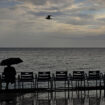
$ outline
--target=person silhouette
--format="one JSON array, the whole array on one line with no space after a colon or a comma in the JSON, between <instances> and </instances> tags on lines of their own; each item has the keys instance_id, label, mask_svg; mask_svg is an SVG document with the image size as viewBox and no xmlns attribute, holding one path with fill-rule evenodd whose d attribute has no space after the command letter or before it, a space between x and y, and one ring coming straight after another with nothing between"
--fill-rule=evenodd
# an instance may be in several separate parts
<instances>
[{"instance_id":1,"label":"person silhouette","mask_svg":"<svg viewBox=\"0 0 105 105\"><path fill-rule=\"evenodd\" d=\"M15 79L16 73L16 71L14 67L10 65L6 65L8 66L4 68L4 72L3 72L5 83L6 81L6 88L4 89L8 89L8 87L9 83L14 84L12 83L16 83L15 82L16 77Z\"/></svg>"}]
</instances>

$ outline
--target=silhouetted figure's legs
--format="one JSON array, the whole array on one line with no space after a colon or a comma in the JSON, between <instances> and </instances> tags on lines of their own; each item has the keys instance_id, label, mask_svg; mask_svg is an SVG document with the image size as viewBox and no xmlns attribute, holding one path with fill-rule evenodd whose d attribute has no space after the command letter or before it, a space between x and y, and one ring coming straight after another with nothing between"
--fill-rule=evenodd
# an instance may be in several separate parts
<instances>
[{"instance_id":1,"label":"silhouetted figure's legs","mask_svg":"<svg viewBox=\"0 0 105 105\"><path fill-rule=\"evenodd\" d=\"M9 82L6 83L6 88L4 89L8 89Z\"/></svg>"}]
</instances>

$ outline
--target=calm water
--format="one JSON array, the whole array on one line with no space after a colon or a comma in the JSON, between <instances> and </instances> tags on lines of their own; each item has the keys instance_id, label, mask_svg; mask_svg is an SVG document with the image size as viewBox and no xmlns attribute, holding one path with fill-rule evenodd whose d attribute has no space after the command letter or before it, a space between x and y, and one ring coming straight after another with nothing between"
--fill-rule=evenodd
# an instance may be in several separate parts
<instances>
[{"instance_id":1,"label":"calm water","mask_svg":"<svg viewBox=\"0 0 105 105\"><path fill-rule=\"evenodd\" d=\"M87 72L89 70L102 70L100 71L105 72L105 49L103 48L65 48L59 49L61 48L52 48L54 49L49 48L43 49L38 48L32 49L34 48L24 49L26 48L22 49L17 48L13 49L0 49L0 61L7 58L12 57L20 57L24 62L20 64L16 65L13 66L15 66L17 71L35 71L33 72L42 71L46 71L48 70L53 72L57 70L66 70L70 72L72 72L74 70L83 70ZM2 72L4 67L0 67L0 72Z\"/></svg>"}]
</instances>

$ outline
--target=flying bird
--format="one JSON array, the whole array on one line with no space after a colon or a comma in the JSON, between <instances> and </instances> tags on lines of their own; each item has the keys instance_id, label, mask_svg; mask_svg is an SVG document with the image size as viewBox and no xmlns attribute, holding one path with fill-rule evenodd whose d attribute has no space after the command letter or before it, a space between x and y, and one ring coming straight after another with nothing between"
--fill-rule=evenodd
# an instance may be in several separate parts
<instances>
[{"instance_id":1,"label":"flying bird","mask_svg":"<svg viewBox=\"0 0 105 105\"><path fill-rule=\"evenodd\" d=\"M53 15L49 15L45 18L49 20L53 18L50 17Z\"/></svg>"}]
</instances>

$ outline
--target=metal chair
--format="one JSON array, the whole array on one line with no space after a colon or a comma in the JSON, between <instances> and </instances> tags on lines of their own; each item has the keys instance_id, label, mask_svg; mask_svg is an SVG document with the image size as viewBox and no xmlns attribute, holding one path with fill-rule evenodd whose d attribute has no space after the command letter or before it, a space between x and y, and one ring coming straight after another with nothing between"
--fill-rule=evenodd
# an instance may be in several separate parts
<instances>
[{"instance_id":1,"label":"metal chair","mask_svg":"<svg viewBox=\"0 0 105 105\"><path fill-rule=\"evenodd\" d=\"M18 84L20 88L20 83L22 83L22 88L24 88L24 83L29 83L30 81L31 85L31 89L33 84L34 87L34 77L33 72L21 72L20 76L19 74L18 77Z\"/></svg>"},{"instance_id":2,"label":"metal chair","mask_svg":"<svg viewBox=\"0 0 105 105\"><path fill-rule=\"evenodd\" d=\"M69 87L69 82L68 75L67 71L56 71L56 74L54 76L54 80L55 90L56 88L56 82L59 81L64 81L64 88L66 88L66 81L68 85L68 89Z\"/></svg>"},{"instance_id":3,"label":"metal chair","mask_svg":"<svg viewBox=\"0 0 105 105\"><path fill-rule=\"evenodd\" d=\"M45 71L43 72L38 72L38 75L36 79L37 85L37 90L39 87L39 83L43 82L47 82L48 84L48 89L51 88L51 76L49 71Z\"/></svg>"},{"instance_id":4,"label":"metal chair","mask_svg":"<svg viewBox=\"0 0 105 105\"><path fill-rule=\"evenodd\" d=\"M76 81L76 88L79 89L77 88L81 86L82 88L82 81L84 81L84 86L85 88L85 83L86 75L84 71L73 71L73 74L70 78L72 85L72 89L74 86L73 85L73 81ZM78 83L81 82L81 84Z\"/></svg>"},{"instance_id":5,"label":"metal chair","mask_svg":"<svg viewBox=\"0 0 105 105\"><path fill-rule=\"evenodd\" d=\"M97 86L97 82L99 79L100 83L100 88L101 86L101 81L103 76L101 72L98 70L96 71L90 71L88 72L87 81L89 87L89 81L96 81L96 88Z\"/></svg>"}]
</instances>

